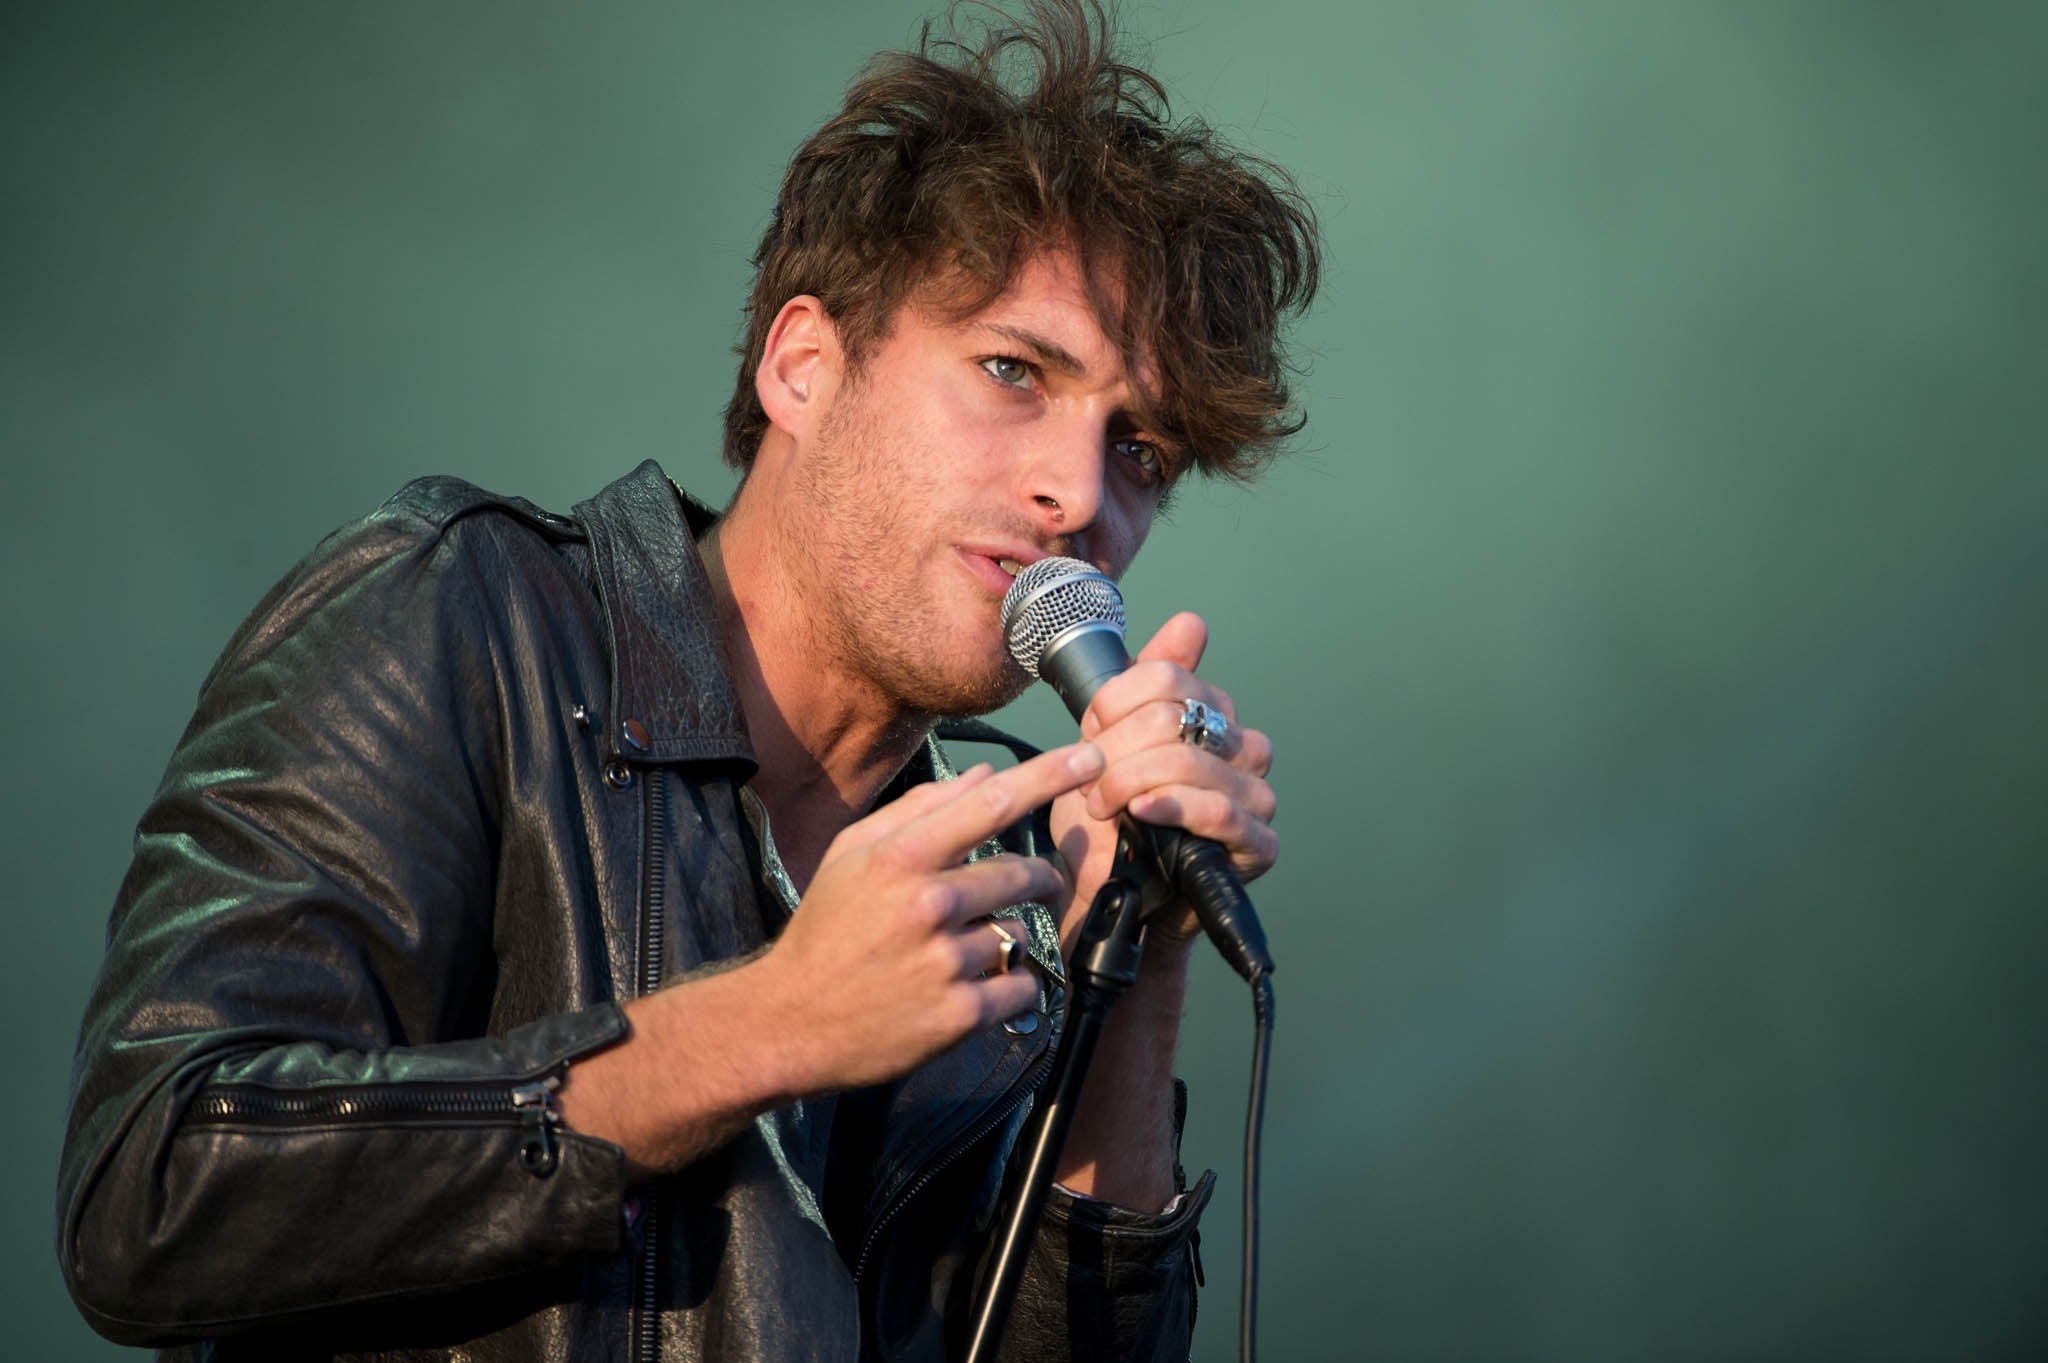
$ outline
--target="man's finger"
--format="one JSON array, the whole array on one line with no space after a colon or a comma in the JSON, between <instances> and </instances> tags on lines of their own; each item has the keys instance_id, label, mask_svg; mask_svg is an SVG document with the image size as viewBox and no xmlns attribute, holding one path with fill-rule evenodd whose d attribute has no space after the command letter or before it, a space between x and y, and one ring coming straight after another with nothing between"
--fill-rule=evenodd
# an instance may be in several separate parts
<instances>
[{"instance_id":1,"label":"man's finger","mask_svg":"<svg viewBox=\"0 0 2048 1363\"><path fill-rule=\"evenodd\" d=\"M1139 650L1130 669L1106 683L1082 718L1081 731L1084 738L1093 739L1098 731L1128 712L1139 701L1121 698L1136 685L1129 680L1132 673L1158 672L1158 668L1146 668L1144 664L1167 664L1190 675L1198 668L1208 642L1208 627L1202 617L1192 612L1182 611L1170 617ZM1105 710L1105 699L1114 710ZM1183 688L1182 694L1196 694Z\"/></svg>"},{"instance_id":2,"label":"man's finger","mask_svg":"<svg viewBox=\"0 0 2048 1363\"><path fill-rule=\"evenodd\" d=\"M1027 970L1031 961L1026 943L1027 930L1014 918L982 917L964 924L955 936L961 963L961 979ZM1011 966L1008 972L1004 968L1006 958Z\"/></svg>"},{"instance_id":3,"label":"man's finger","mask_svg":"<svg viewBox=\"0 0 2048 1363\"><path fill-rule=\"evenodd\" d=\"M1278 858L1278 836L1270 823L1214 790L1187 786L1171 786L1150 790L1134 798L1129 807L1134 816L1144 822L1180 828L1223 845L1237 870L1246 880L1262 875Z\"/></svg>"},{"instance_id":4,"label":"man's finger","mask_svg":"<svg viewBox=\"0 0 2048 1363\"><path fill-rule=\"evenodd\" d=\"M1144 748L1115 763L1089 793L1086 808L1091 818L1104 819L1114 816L1145 792L1171 786L1186 786L1211 790L1246 809L1261 819L1271 819L1275 809L1275 797L1270 784L1193 745L1174 744Z\"/></svg>"},{"instance_id":5,"label":"man's finger","mask_svg":"<svg viewBox=\"0 0 2048 1363\"><path fill-rule=\"evenodd\" d=\"M1161 659L1175 663L1191 672L1198 670L1208 642L1208 628L1204 619L1195 613L1182 611L1169 618L1138 652L1137 661Z\"/></svg>"},{"instance_id":6,"label":"man's finger","mask_svg":"<svg viewBox=\"0 0 2048 1363\"><path fill-rule=\"evenodd\" d=\"M1007 972L998 972L981 979L965 982L978 996L980 1025L987 1026L1014 1017L1034 1007L1039 999L1039 982L1031 970L1021 968Z\"/></svg>"},{"instance_id":7,"label":"man's finger","mask_svg":"<svg viewBox=\"0 0 2048 1363\"><path fill-rule=\"evenodd\" d=\"M1092 739L1104 752L1107 766L1113 768L1122 760L1145 749L1185 743L1180 730L1184 709L1182 699L1146 701L1116 723L1098 732ZM1253 770L1252 763L1238 761L1249 739L1264 744L1263 738L1254 731L1231 726L1220 751L1202 745L1200 750L1212 752L1224 760L1247 770Z\"/></svg>"},{"instance_id":8,"label":"man's finger","mask_svg":"<svg viewBox=\"0 0 2048 1363\"><path fill-rule=\"evenodd\" d=\"M1080 743L1049 751L990 777L899 828L886 842L907 867L938 868L953 865L994 834L1027 816L1032 810L1102 774L1104 755L1091 743Z\"/></svg>"},{"instance_id":9,"label":"man's finger","mask_svg":"<svg viewBox=\"0 0 2048 1363\"><path fill-rule=\"evenodd\" d=\"M1090 740L1152 701L1171 701L1177 709L1187 699L1197 700L1221 712L1230 723L1236 723L1235 705L1227 693L1201 679L1181 665L1165 659L1154 659L1135 663L1131 668L1107 681L1095 695L1082 722L1082 734Z\"/></svg>"},{"instance_id":10,"label":"man's finger","mask_svg":"<svg viewBox=\"0 0 2048 1363\"><path fill-rule=\"evenodd\" d=\"M872 844L901 827L990 777L995 769L984 762L969 768L950 780L933 781L919 784L896 799L849 825L835 840L837 850Z\"/></svg>"},{"instance_id":11,"label":"man's finger","mask_svg":"<svg viewBox=\"0 0 2048 1363\"><path fill-rule=\"evenodd\" d=\"M976 861L941 873L951 893L947 925L955 927L1025 901L1056 904L1066 889L1062 876L1050 862L1042 858L1005 854Z\"/></svg>"}]
</instances>

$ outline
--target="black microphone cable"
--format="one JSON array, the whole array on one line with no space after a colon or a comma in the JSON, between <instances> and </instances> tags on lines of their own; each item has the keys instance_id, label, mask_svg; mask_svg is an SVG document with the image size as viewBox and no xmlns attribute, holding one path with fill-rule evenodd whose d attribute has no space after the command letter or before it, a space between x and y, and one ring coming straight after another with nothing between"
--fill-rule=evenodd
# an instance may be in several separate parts
<instances>
[{"instance_id":1,"label":"black microphone cable","mask_svg":"<svg viewBox=\"0 0 2048 1363\"><path fill-rule=\"evenodd\" d=\"M1259 970L1251 978L1255 1031L1243 1150L1243 1259L1241 1272L1239 1354L1242 1363L1255 1363L1259 1243L1259 1189L1260 1149L1275 1003L1270 970Z\"/></svg>"}]
</instances>

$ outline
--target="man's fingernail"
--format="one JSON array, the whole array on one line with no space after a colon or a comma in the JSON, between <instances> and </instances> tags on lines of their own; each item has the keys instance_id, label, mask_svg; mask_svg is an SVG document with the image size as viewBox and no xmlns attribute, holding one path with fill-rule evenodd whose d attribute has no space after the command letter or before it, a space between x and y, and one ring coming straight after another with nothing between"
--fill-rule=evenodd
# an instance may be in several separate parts
<instances>
[{"instance_id":1,"label":"man's fingernail","mask_svg":"<svg viewBox=\"0 0 2048 1363\"><path fill-rule=\"evenodd\" d=\"M1091 743L1084 743L1077 746L1068 758L1069 770L1076 775L1091 776L1100 771L1103 765L1103 757L1100 749Z\"/></svg>"}]
</instances>

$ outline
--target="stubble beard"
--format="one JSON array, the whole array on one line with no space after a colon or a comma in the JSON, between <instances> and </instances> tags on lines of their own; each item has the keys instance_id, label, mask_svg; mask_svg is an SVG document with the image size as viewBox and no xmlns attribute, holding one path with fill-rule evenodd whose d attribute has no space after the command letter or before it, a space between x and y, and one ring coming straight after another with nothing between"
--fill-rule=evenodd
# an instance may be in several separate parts
<instances>
[{"instance_id":1,"label":"stubble beard","mask_svg":"<svg viewBox=\"0 0 2048 1363\"><path fill-rule=\"evenodd\" d=\"M925 459L923 481L887 454L895 442L915 439L915 433L886 429L873 410L875 400L860 380L852 379L840 390L822 422L802 476L804 521L790 538L809 582L811 634L822 664L857 678L906 714L937 718L987 714L1018 698L1031 679L1003 648L993 658L972 656L964 640L952 635L935 639L935 632L956 629L939 611L930 578L947 567L904 556L943 552L951 541L914 513L943 503L928 480L939 462Z\"/></svg>"}]
</instances>

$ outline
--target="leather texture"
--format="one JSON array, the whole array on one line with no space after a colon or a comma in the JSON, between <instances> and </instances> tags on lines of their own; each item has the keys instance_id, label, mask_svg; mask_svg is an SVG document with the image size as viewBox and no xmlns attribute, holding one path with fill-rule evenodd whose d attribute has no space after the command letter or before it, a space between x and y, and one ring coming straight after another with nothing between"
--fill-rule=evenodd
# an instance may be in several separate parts
<instances>
[{"instance_id":1,"label":"leather texture","mask_svg":"<svg viewBox=\"0 0 2048 1363\"><path fill-rule=\"evenodd\" d=\"M1057 1037L1063 976L1050 913L1021 905L1047 1023L1024 1034L993 1027L869 1098L881 1119L859 1224L829 1224L820 1206L835 1106L829 1097L776 1110L680 1173L628 1191L617 1147L532 1121L535 1088L625 1034L624 999L766 948L782 922L739 796L755 765L694 541L711 520L650 461L565 517L449 479L423 479L325 541L266 597L226 646L141 824L79 1043L59 1189L59 1256L73 1300L101 1334L178 1359L729 1360L942 1359L957 1340L1008 1156ZM1206 1177L1172 1216L1154 1217L1054 1195L1004 1347L1005 1358L1185 1358L1193 1309L1192 1233L1212 1183ZM936 742L900 781L950 774ZM1032 851L1034 830L1022 825L1003 841Z\"/></svg>"}]
</instances>

